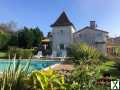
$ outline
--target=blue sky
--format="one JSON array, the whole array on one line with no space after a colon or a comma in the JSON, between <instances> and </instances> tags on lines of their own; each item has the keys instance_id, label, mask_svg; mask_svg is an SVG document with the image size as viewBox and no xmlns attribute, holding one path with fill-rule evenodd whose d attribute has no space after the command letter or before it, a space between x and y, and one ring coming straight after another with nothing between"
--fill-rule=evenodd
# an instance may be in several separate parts
<instances>
[{"instance_id":1,"label":"blue sky","mask_svg":"<svg viewBox=\"0 0 120 90\"><path fill-rule=\"evenodd\" d=\"M96 20L98 27L105 30L109 32L110 36L116 36L120 35L120 0L0 0L0 23L13 21L16 22L18 27L21 28L24 26L31 27L39 26L42 31L43 31L46 36L47 32L51 31L51 29L50 25L56 20L63 10L66 12L70 19L78 30L88 25L90 20Z\"/></svg>"}]
</instances>

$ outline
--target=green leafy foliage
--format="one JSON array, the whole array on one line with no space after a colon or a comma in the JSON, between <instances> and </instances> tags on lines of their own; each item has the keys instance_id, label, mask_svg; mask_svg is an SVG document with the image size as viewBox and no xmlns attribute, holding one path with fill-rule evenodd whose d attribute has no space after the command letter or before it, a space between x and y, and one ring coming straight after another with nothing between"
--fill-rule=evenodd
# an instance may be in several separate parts
<instances>
[{"instance_id":1,"label":"green leafy foliage","mask_svg":"<svg viewBox=\"0 0 120 90\"><path fill-rule=\"evenodd\" d=\"M8 57L8 53L5 51L1 51L0 54L0 58L3 58L1 59L6 58Z\"/></svg>"},{"instance_id":2,"label":"green leafy foliage","mask_svg":"<svg viewBox=\"0 0 120 90\"><path fill-rule=\"evenodd\" d=\"M72 85L74 81L76 84L77 82L77 88L79 89L69 89L72 90L109 90L110 88L110 86L98 85L97 84L97 79L101 79L100 78L103 73L101 72L101 68L98 67L101 67L101 62L98 60L88 60L86 61L82 61L81 60L80 65L76 66L74 70L72 71L70 75L67 75L65 81L66 79L66 82Z\"/></svg>"},{"instance_id":3,"label":"green leafy foliage","mask_svg":"<svg viewBox=\"0 0 120 90\"><path fill-rule=\"evenodd\" d=\"M0 79L0 90L27 90L28 86L27 88L26 81L26 76L28 75L29 63L27 63L23 68L20 64L20 61L16 62L18 63L13 62L12 65L11 63L8 69L4 71L2 77ZM15 68L14 66L15 64Z\"/></svg>"},{"instance_id":4,"label":"green leafy foliage","mask_svg":"<svg viewBox=\"0 0 120 90\"><path fill-rule=\"evenodd\" d=\"M41 40L42 40L44 36L42 31L37 27L33 28L29 28L25 27L24 28L20 30L16 30L16 26L15 23L12 22L8 24L0 24L0 49L4 49L7 50L8 46L14 46L22 48L30 48L39 46L41 44Z\"/></svg>"},{"instance_id":5,"label":"green leafy foliage","mask_svg":"<svg viewBox=\"0 0 120 90\"><path fill-rule=\"evenodd\" d=\"M120 56L120 47L118 45L117 47L113 47L114 49L114 53L112 54L119 56Z\"/></svg>"},{"instance_id":6,"label":"green leafy foliage","mask_svg":"<svg viewBox=\"0 0 120 90\"><path fill-rule=\"evenodd\" d=\"M22 48L31 48L39 45L40 44L43 37L43 35L42 31L39 31L41 30L37 27L35 28L31 28L23 27L25 28L17 32L18 36L18 46Z\"/></svg>"},{"instance_id":7,"label":"green leafy foliage","mask_svg":"<svg viewBox=\"0 0 120 90\"><path fill-rule=\"evenodd\" d=\"M7 45L10 39L10 35L8 33L0 32L0 49L2 49L6 47L7 47Z\"/></svg>"},{"instance_id":8,"label":"green leafy foliage","mask_svg":"<svg viewBox=\"0 0 120 90\"><path fill-rule=\"evenodd\" d=\"M17 33L15 32L11 34L10 35L10 39L8 43L8 46L16 46L17 47L18 46L18 42Z\"/></svg>"},{"instance_id":9,"label":"green leafy foliage","mask_svg":"<svg viewBox=\"0 0 120 90\"><path fill-rule=\"evenodd\" d=\"M102 72L99 70L105 70L107 66L108 69L110 64L110 66L112 66L116 64L112 62L106 62L102 64L99 60L89 60L85 61L81 61L79 66L78 64L73 71L68 74L64 75L61 75L61 74L57 72L52 70L52 69L37 71L33 71L33 72L28 74L28 71L29 63L24 67L21 66L19 61L18 64L17 62L15 69L10 67L14 66L14 64L10 65L11 66L7 69L9 70L5 70L2 77L0 79L0 86L1 90L110 90L110 87L109 87L102 85L96 85L96 80L98 76L97 74L99 74Z\"/></svg>"},{"instance_id":10,"label":"green leafy foliage","mask_svg":"<svg viewBox=\"0 0 120 90\"><path fill-rule=\"evenodd\" d=\"M20 59L18 58L27 59L28 59L32 57L33 55L34 50L33 49L29 49L15 48L11 48L8 53L8 54L10 57L11 58L15 57L13 56L16 55L16 58Z\"/></svg>"},{"instance_id":11,"label":"green leafy foliage","mask_svg":"<svg viewBox=\"0 0 120 90\"><path fill-rule=\"evenodd\" d=\"M83 43L79 44L74 44L70 45L67 49L67 52L68 56L73 57L74 57L74 60L73 61L77 64L79 64L80 61L83 60L98 59L99 59L101 55L101 53L96 50L96 49L89 46L85 44L81 44Z\"/></svg>"},{"instance_id":12,"label":"green leafy foliage","mask_svg":"<svg viewBox=\"0 0 120 90\"><path fill-rule=\"evenodd\" d=\"M99 67L99 68L101 72L100 74L104 73L108 73L112 76L111 77L116 79L120 78L120 63L119 62L111 61L105 61L107 62L103 62Z\"/></svg>"},{"instance_id":13,"label":"green leafy foliage","mask_svg":"<svg viewBox=\"0 0 120 90\"><path fill-rule=\"evenodd\" d=\"M54 71L50 69L46 71L36 71L32 72L31 76L29 77L30 79L29 78L30 82L29 80L31 88L35 87L34 88L34 90L66 90L64 79L64 76L62 75L57 75L59 74Z\"/></svg>"}]
</instances>

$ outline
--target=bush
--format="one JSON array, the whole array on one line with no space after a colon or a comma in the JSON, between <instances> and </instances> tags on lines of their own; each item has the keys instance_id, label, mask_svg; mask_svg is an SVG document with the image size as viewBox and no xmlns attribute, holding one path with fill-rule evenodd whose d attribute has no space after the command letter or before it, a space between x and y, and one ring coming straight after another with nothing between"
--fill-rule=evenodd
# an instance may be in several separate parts
<instances>
[{"instance_id":1,"label":"bush","mask_svg":"<svg viewBox=\"0 0 120 90\"><path fill-rule=\"evenodd\" d=\"M33 71L29 78L29 84L31 87L32 88L34 89L32 90L67 90L65 89L64 76L62 75L63 76L59 75L58 74L58 73L50 69L46 71Z\"/></svg>"},{"instance_id":2,"label":"bush","mask_svg":"<svg viewBox=\"0 0 120 90\"><path fill-rule=\"evenodd\" d=\"M65 76L58 73L50 69L46 71L43 70L39 71L34 71L31 73L27 72L29 71L29 67L30 63L26 64L26 66L24 66L20 65L20 61L17 62L15 69L11 68L15 65L13 64L8 68L9 69L4 71L3 76L1 76L0 81L0 90L110 90L110 87L104 86L100 86L96 85L96 74L99 73L97 67L100 61L94 60L89 60L87 61L82 61L79 66L77 66L73 72L69 74L66 75L66 78Z\"/></svg>"},{"instance_id":3,"label":"bush","mask_svg":"<svg viewBox=\"0 0 120 90\"><path fill-rule=\"evenodd\" d=\"M76 81L78 89L71 89L74 90L110 90L110 86L101 85L97 85L97 78L100 78L101 77L100 74L101 73L99 69L99 67L101 63L99 60L90 60L86 61L81 61L79 66L76 66L74 70L68 75L66 75L66 83L69 83L69 85L72 85L74 81L75 83Z\"/></svg>"},{"instance_id":4,"label":"bush","mask_svg":"<svg viewBox=\"0 0 120 90\"><path fill-rule=\"evenodd\" d=\"M114 47L114 55L120 56L120 47Z\"/></svg>"},{"instance_id":5,"label":"bush","mask_svg":"<svg viewBox=\"0 0 120 90\"><path fill-rule=\"evenodd\" d=\"M33 56L33 51L35 50L31 49L26 49L16 48L18 49L13 48L15 49L10 49L9 52L10 58L13 58L16 54L16 58L28 59L29 58Z\"/></svg>"},{"instance_id":6,"label":"bush","mask_svg":"<svg viewBox=\"0 0 120 90\"><path fill-rule=\"evenodd\" d=\"M3 74L0 78L0 90L31 90L26 88L28 88L26 82L27 84L27 79L26 81L27 78L29 66L29 62L24 66L23 67L20 65L20 61L18 61L15 66L15 68L13 68L14 66L14 62L11 64L10 64L8 69L6 70L4 70Z\"/></svg>"},{"instance_id":7,"label":"bush","mask_svg":"<svg viewBox=\"0 0 120 90\"><path fill-rule=\"evenodd\" d=\"M1 59L6 58L8 57L7 52L8 51L1 51L0 54L0 58L3 58Z\"/></svg>"},{"instance_id":8,"label":"bush","mask_svg":"<svg viewBox=\"0 0 120 90\"><path fill-rule=\"evenodd\" d=\"M10 39L10 35L8 33L0 32L0 49L2 49L6 48L8 43Z\"/></svg>"},{"instance_id":9,"label":"bush","mask_svg":"<svg viewBox=\"0 0 120 90\"><path fill-rule=\"evenodd\" d=\"M99 53L96 49L85 44L73 44L71 45L67 48L67 52L68 56L73 57L74 57L75 60L74 61L75 63L79 63L80 60L84 60L95 59L99 59L101 55L100 52Z\"/></svg>"},{"instance_id":10,"label":"bush","mask_svg":"<svg viewBox=\"0 0 120 90\"><path fill-rule=\"evenodd\" d=\"M42 32L38 27L34 28L29 28L25 27L21 30L20 30L17 32L18 36L18 47L23 48L27 48L38 47L40 45L41 41L43 38L44 37Z\"/></svg>"}]
</instances>

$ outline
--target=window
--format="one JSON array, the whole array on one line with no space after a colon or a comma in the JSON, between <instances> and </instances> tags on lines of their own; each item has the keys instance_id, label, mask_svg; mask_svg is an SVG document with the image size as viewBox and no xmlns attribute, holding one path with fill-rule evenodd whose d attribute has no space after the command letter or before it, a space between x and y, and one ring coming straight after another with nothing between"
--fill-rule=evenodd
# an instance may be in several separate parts
<instances>
[{"instance_id":1,"label":"window","mask_svg":"<svg viewBox=\"0 0 120 90\"><path fill-rule=\"evenodd\" d=\"M97 36L101 36L101 32L97 32Z\"/></svg>"},{"instance_id":2,"label":"window","mask_svg":"<svg viewBox=\"0 0 120 90\"><path fill-rule=\"evenodd\" d=\"M63 30L61 30L61 34L63 34Z\"/></svg>"},{"instance_id":3,"label":"window","mask_svg":"<svg viewBox=\"0 0 120 90\"><path fill-rule=\"evenodd\" d=\"M60 50L63 50L64 48L64 44L60 44Z\"/></svg>"},{"instance_id":4,"label":"window","mask_svg":"<svg viewBox=\"0 0 120 90\"><path fill-rule=\"evenodd\" d=\"M83 35L79 34L79 38L83 37L81 36Z\"/></svg>"}]
</instances>

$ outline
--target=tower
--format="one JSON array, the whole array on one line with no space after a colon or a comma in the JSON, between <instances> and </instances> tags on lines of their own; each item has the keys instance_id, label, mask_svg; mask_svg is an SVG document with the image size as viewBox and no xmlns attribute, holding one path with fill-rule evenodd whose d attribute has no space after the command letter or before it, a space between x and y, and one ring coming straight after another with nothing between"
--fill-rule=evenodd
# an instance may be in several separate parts
<instances>
[{"instance_id":1,"label":"tower","mask_svg":"<svg viewBox=\"0 0 120 90\"><path fill-rule=\"evenodd\" d=\"M62 12L62 13L55 22L51 25L52 29L52 51L55 52L56 52L56 56L66 56L66 49L69 45L73 43L73 34L75 31L75 27L74 26L68 18L65 12Z\"/></svg>"}]
</instances>

